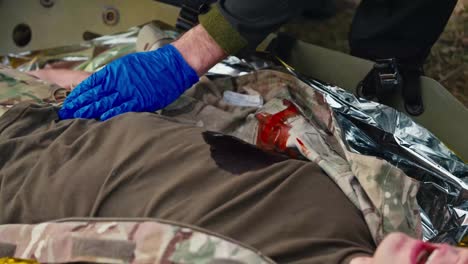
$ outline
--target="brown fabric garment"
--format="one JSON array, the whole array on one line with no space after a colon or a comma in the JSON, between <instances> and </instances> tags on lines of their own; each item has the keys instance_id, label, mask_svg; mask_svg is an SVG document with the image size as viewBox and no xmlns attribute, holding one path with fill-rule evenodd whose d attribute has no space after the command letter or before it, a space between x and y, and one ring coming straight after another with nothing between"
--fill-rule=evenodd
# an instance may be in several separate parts
<instances>
[{"instance_id":1,"label":"brown fabric garment","mask_svg":"<svg viewBox=\"0 0 468 264\"><path fill-rule=\"evenodd\" d=\"M333 182L314 163L288 159L260 151L252 146L240 143L231 138L208 134L201 128L192 125L184 124L150 113L128 113L104 122L78 119L56 122L58 118L54 108L20 104L8 111L0 120L0 223L35 223L69 217L151 217L170 220L198 226L253 246L279 263L339 263L349 261L351 255L372 253L375 247L365 222L360 213Z\"/></svg>"}]
</instances>

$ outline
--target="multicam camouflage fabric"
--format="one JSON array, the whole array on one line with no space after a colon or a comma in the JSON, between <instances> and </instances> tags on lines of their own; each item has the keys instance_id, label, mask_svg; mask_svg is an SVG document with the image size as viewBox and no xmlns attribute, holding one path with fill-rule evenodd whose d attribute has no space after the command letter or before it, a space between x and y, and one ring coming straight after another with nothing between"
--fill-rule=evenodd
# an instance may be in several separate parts
<instances>
[{"instance_id":1,"label":"multicam camouflage fabric","mask_svg":"<svg viewBox=\"0 0 468 264\"><path fill-rule=\"evenodd\" d=\"M12 69L5 66L0 65L0 117L14 105L20 102L28 102L42 104L60 104L66 97L67 89L46 83L29 75Z\"/></svg>"},{"instance_id":2,"label":"multicam camouflage fabric","mask_svg":"<svg viewBox=\"0 0 468 264\"><path fill-rule=\"evenodd\" d=\"M166 223L162 221L148 220L125 220L119 219L102 221L89 219L85 220L56 223L46 223L35 225L6 225L0 226L0 257L11 257L36 260L40 263L74 263L79 262L102 263L152 263L156 264L177 263L212 264L265 264L274 262L257 252L240 244L196 228L179 225L175 223Z\"/></svg>"}]
</instances>

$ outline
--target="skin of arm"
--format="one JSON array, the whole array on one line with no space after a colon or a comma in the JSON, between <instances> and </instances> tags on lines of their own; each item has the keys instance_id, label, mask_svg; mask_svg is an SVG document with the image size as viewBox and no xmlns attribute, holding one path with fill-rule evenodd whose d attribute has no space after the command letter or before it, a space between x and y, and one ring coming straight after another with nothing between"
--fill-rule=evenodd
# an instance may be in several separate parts
<instances>
[{"instance_id":1,"label":"skin of arm","mask_svg":"<svg viewBox=\"0 0 468 264\"><path fill-rule=\"evenodd\" d=\"M228 54L222 49L201 25L197 25L197 26L188 31L172 44L182 55L186 61L196 72L200 76L206 73L209 69L222 60L227 57Z\"/></svg>"}]
</instances>

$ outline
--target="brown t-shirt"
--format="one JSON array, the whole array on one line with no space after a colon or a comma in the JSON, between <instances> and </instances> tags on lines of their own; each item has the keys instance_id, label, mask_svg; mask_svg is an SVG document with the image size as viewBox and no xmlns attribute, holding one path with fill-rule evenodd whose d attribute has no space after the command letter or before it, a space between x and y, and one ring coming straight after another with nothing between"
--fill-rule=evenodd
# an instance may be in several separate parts
<instances>
[{"instance_id":1,"label":"brown t-shirt","mask_svg":"<svg viewBox=\"0 0 468 264\"><path fill-rule=\"evenodd\" d=\"M331 180L314 163L290 159L264 152L230 137L208 132L196 126L181 123L150 113L128 113L104 122L80 119L59 121L54 108L20 104L5 114L0 120L0 223L35 223L69 217L154 217L198 226L253 246L279 263L347 263L352 255L372 254L375 246L362 215Z\"/></svg>"}]
</instances>

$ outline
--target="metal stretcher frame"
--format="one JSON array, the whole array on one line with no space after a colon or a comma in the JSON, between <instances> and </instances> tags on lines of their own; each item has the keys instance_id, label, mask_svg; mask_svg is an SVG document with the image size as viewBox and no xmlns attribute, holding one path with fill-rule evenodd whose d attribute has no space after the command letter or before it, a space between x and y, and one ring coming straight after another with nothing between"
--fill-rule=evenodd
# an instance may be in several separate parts
<instances>
[{"instance_id":1,"label":"metal stretcher frame","mask_svg":"<svg viewBox=\"0 0 468 264\"><path fill-rule=\"evenodd\" d=\"M0 0L0 55L65 46L79 43L94 36L111 34L125 31L130 27L142 25L156 19L175 26L179 11L178 7L152 0L81 0L77 1L63 0Z\"/></svg>"}]
</instances>

